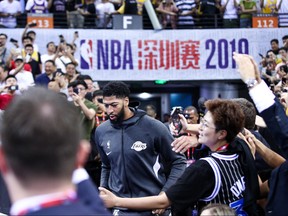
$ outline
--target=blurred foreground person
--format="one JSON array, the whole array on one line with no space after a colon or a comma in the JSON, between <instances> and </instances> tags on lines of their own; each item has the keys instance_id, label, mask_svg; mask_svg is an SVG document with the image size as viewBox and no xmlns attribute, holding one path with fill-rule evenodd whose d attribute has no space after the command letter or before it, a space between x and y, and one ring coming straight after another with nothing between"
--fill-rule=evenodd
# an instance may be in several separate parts
<instances>
[{"instance_id":1,"label":"blurred foreground person","mask_svg":"<svg viewBox=\"0 0 288 216\"><path fill-rule=\"evenodd\" d=\"M49 90L40 88L31 88L22 95L14 98L3 115L3 121L1 125L1 138L2 144L0 150L0 167L3 178L5 181L13 204L9 215L109 215L100 204L98 210L93 210L88 206L83 204L81 197L78 197L74 186L71 180L73 171L81 157L86 157L85 141L81 141L81 128L80 119L74 106L68 103L64 98Z\"/></svg>"}]
</instances>

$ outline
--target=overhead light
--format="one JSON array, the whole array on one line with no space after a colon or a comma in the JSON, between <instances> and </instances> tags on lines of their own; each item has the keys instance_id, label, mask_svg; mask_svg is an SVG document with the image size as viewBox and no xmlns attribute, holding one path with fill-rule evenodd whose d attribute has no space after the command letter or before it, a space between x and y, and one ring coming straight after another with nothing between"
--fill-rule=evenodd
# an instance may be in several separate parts
<instances>
[{"instance_id":1,"label":"overhead light","mask_svg":"<svg viewBox=\"0 0 288 216\"><path fill-rule=\"evenodd\" d=\"M152 97L153 96L149 93L145 92L141 93L137 96L142 99L147 99Z\"/></svg>"}]
</instances>

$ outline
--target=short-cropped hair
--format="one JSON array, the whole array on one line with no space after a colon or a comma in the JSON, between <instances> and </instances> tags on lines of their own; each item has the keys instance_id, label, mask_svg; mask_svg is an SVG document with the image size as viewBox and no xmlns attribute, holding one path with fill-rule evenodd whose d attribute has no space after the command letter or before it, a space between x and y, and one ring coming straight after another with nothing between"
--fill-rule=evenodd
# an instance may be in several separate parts
<instances>
[{"instance_id":1,"label":"short-cropped hair","mask_svg":"<svg viewBox=\"0 0 288 216\"><path fill-rule=\"evenodd\" d=\"M75 168L76 154L82 134L81 125L79 115L74 105L70 103L58 94L43 88L35 87L27 90L20 96L16 96L8 106L3 116L3 120L1 129L2 147L7 160L8 165L19 180L26 186L39 179L70 179L73 171Z\"/></svg>"},{"instance_id":2,"label":"short-cropped hair","mask_svg":"<svg viewBox=\"0 0 288 216\"><path fill-rule=\"evenodd\" d=\"M122 98L129 97L130 93L130 91L128 85L123 82L119 81L111 81L103 87L103 97L107 97L114 96L117 98Z\"/></svg>"},{"instance_id":3,"label":"short-cropped hair","mask_svg":"<svg viewBox=\"0 0 288 216\"><path fill-rule=\"evenodd\" d=\"M244 125L244 114L241 108L237 103L233 102L230 100L219 99L215 99L213 100L209 100L205 102L205 106L209 112L211 112L214 122L215 125L217 130L226 130L227 132L226 141L228 142L232 142L239 132L243 129Z\"/></svg>"}]
</instances>

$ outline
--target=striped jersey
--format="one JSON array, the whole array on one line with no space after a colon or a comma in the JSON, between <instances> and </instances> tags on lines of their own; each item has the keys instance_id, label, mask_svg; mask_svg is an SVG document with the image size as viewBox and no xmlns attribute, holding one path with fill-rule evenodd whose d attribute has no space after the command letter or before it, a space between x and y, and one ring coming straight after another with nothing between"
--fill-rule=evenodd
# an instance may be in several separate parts
<instances>
[{"instance_id":1,"label":"striped jersey","mask_svg":"<svg viewBox=\"0 0 288 216\"><path fill-rule=\"evenodd\" d=\"M199 159L207 161L213 170L215 179L215 186L213 192L209 196L202 199L201 200L207 203L220 203L228 205L235 210L238 215L249 215L242 209L244 202L245 180L244 173L241 167L238 154L226 155L221 154L217 153L212 153L210 157L203 158Z\"/></svg>"},{"instance_id":2,"label":"striped jersey","mask_svg":"<svg viewBox=\"0 0 288 216\"><path fill-rule=\"evenodd\" d=\"M194 0L175 0L176 7L178 8L179 12L180 13L184 12L188 12L192 10L196 5ZM194 25L194 23L192 15L187 15L189 16L178 16L178 25Z\"/></svg>"}]
</instances>

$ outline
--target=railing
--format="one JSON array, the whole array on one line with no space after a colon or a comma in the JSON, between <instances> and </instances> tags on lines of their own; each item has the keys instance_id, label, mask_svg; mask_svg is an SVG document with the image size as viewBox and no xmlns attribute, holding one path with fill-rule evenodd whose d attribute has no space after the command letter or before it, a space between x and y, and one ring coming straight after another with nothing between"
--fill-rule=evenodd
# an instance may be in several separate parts
<instances>
[{"instance_id":1,"label":"railing","mask_svg":"<svg viewBox=\"0 0 288 216\"><path fill-rule=\"evenodd\" d=\"M207 29L224 28L223 25L223 19L221 15L217 14L213 16L207 16L204 18L194 18L194 24L192 25L177 25L177 29ZM69 28L66 14L56 14L52 19L54 20L54 24L53 28L60 28L64 29ZM273 26L276 27L288 27L288 13L284 13L286 14L277 14L273 15L273 16L278 18L278 26ZM16 28L23 28L26 26L27 22L27 14L21 14L17 19L17 24ZM153 29L153 27L150 20L148 15L147 14L144 9L143 14L143 29ZM91 25L87 26L84 21L83 27L81 26L80 28L97 29L101 29L96 26L96 17L95 19L95 25ZM262 27L267 28L272 27L267 24L267 26L263 25ZM165 28L167 29L171 29L171 25L170 24ZM239 23L240 19L239 18L237 19L238 23L238 29L239 27ZM73 27L75 28L79 28L80 27ZM114 27L109 27L110 29ZM258 16L260 15L262 14L258 14Z\"/></svg>"}]
</instances>

